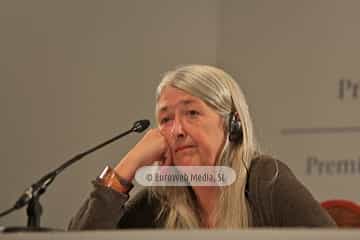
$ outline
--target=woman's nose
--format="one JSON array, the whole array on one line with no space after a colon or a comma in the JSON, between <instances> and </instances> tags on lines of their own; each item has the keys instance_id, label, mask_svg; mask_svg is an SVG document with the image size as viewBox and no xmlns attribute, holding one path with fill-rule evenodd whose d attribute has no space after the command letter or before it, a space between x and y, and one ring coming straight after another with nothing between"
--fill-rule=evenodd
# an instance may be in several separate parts
<instances>
[{"instance_id":1,"label":"woman's nose","mask_svg":"<svg viewBox=\"0 0 360 240\"><path fill-rule=\"evenodd\" d=\"M171 131L171 135L175 138L178 139L176 138L181 138L185 137L185 132L183 126L183 124L180 118L175 118L173 124Z\"/></svg>"}]
</instances>

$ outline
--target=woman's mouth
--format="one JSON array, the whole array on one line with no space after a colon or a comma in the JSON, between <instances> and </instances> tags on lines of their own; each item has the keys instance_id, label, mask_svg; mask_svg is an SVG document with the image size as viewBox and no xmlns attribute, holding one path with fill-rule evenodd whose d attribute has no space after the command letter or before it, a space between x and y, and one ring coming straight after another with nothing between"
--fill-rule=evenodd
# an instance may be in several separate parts
<instances>
[{"instance_id":1,"label":"woman's mouth","mask_svg":"<svg viewBox=\"0 0 360 240\"><path fill-rule=\"evenodd\" d=\"M195 147L192 145L188 145L186 146L181 146L175 149L175 153L185 150Z\"/></svg>"}]
</instances>

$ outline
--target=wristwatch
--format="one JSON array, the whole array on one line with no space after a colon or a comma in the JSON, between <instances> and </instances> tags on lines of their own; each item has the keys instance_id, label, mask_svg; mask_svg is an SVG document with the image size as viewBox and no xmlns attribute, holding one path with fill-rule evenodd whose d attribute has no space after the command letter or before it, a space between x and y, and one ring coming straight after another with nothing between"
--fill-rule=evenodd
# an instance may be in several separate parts
<instances>
[{"instance_id":1,"label":"wristwatch","mask_svg":"<svg viewBox=\"0 0 360 240\"><path fill-rule=\"evenodd\" d=\"M106 166L99 176L98 175L97 179L103 186L109 187L119 192L128 192L133 188L133 184L129 181L117 174L117 172L113 170L110 166Z\"/></svg>"}]
</instances>

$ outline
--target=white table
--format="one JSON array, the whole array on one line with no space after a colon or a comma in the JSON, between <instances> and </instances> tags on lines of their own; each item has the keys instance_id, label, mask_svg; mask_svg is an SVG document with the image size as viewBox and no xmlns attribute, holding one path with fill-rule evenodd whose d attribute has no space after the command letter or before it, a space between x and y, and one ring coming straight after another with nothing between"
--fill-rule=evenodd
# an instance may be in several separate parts
<instances>
[{"instance_id":1,"label":"white table","mask_svg":"<svg viewBox=\"0 0 360 240\"><path fill-rule=\"evenodd\" d=\"M60 240L64 239L75 240L117 240L121 239L132 240L148 240L152 239L159 240L189 240L193 239L200 240L219 240L228 239L233 240L237 239L262 240L268 240L272 239L277 240L312 240L360 240L360 229L318 229L259 229L237 230L173 230L134 230L102 231L61 232L29 233L30 232L14 233L4 233L0 234L0 240L40 240L49 239Z\"/></svg>"}]
</instances>

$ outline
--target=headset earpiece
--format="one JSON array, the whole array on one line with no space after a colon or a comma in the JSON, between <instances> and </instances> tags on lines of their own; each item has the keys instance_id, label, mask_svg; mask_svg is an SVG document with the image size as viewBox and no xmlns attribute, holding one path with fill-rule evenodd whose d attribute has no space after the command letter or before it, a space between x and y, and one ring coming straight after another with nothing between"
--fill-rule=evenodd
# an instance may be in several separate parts
<instances>
[{"instance_id":1,"label":"headset earpiece","mask_svg":"<svg viewBox=\"0 0 360 240\"><path fill-rule=\"evenodd\" d=\"M229 118L229 141L233 143L236 143L241 144L243 140L243 134L241 122L236 112L231 112Z\"/></svg>"}]
</instances>

